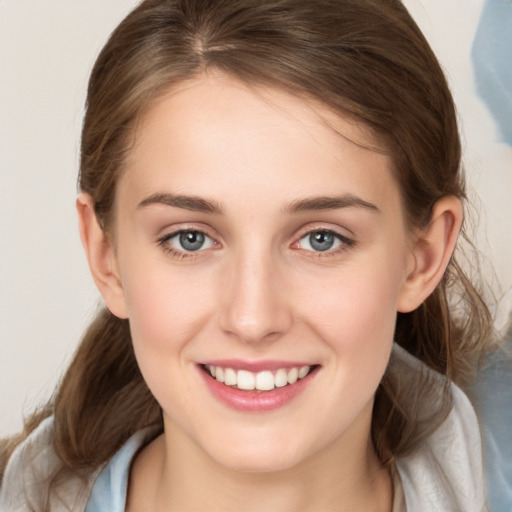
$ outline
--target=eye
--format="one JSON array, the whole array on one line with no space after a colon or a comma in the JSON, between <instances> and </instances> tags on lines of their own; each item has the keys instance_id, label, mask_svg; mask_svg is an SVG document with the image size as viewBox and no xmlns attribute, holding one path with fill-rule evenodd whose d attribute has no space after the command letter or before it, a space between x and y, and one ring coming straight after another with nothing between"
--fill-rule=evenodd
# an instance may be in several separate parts
<instances>
[{"instance_id":1,"label":"eye","mask_svg":"<svg viewBox=\"0 0 512 512\"><path fill-rule=\"evenodd\" d=\"M342 246L346 246L351 247L354 243L354 241L332 231L326 230L317 230L308 233L299 239L298 246L299 248L316 252L326 252L335 250Z\"/></svg>"},{"instance_id":2,"label":"eye","mask_svg":"<svg viewBox=\"0 0 512 512\"><path fill-rule=\"evenodd\" d=\"M201 231L189 230L183 230L167 236L160 240L160 243L164 244L175 250L183 252L194 252L210 248L214 246L214 241L207 235Z\"/></svg>"}]
</instances>

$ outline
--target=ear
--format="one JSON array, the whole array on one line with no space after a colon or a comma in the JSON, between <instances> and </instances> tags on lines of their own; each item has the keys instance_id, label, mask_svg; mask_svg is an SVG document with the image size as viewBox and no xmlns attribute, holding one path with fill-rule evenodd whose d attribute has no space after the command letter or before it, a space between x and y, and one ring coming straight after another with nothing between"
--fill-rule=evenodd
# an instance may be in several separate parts
<instances>
[{"instance_id":1,"label":"ear","mask_svg":"<svg viewBox=\"0 0 512 512\"><path fill-rule=\"evenodd\" d=\"M430 222L426 228L417 233L411 249L411 268L400 294L398 302L398 311L404 313L412 311L418 307L436 288L443 276L454 250L463 219L463 212L460 200L454 196L446 196L438 201L434 206Z\"/></svg>"},{"instance_id":2,"label":"ear","mask_svg":"<svg viewBox=\"0 0 512 512\"><path fill-rule=\"evenodd\" d=\"M76 201L81 239L93 278L109 310L119 318L127 318L126 307L124 296L124 292L119 274L114 248L109 238L103 230L98 222L94 209L92 198L87 193L80 193Z\"/></svg>"}]
</instances>

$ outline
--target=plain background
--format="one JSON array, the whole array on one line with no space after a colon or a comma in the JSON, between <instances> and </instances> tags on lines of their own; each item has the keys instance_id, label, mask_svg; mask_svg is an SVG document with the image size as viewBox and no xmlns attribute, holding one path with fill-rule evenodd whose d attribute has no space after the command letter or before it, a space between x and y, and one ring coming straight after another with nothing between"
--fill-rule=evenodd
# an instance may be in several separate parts
<instances>
[{"instance_id":1,"label":"plain background","mask_svg":"<svg viewBox=\"0 0 512 512\"><path fill-rule=\"evenodd\" d=\"M0 437L21 428L23 415L50 396L96 308L99 298L88 272L80 244L74 207L80 126L88 74L96 56L112 29L135 4L135 0L0 0ZM461 116L465 163L471 188L480 198L480 225L477 237L480 248L493 264L504 296L499 323L504 322L511 305L512 269L512 147L497 141L495 126L485 106L475 94L469 52L484 0L406 0L406 4L426 34L447 72Z\"/></svg>"}]
</instances>

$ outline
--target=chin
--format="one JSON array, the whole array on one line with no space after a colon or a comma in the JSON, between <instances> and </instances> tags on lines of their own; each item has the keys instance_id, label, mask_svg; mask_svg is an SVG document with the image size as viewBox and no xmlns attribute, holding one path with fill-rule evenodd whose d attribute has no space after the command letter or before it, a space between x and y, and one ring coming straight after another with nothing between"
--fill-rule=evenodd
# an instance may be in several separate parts
<instances>
[{"instance_id":1,"label":"chin","mask_svg":"<svg viewBox=\"0 0 512 512\"><path fill-rule=\"evenodd\" d=\"M210 456L214 459L216 463L231 471L242 473L268 473L284 471L291 469L299 465L307 456L303 450L299 450L295 447L286 447L281 443L261 443L253 442L250 446L234 443L232 444L233 450L219 450L217 446L215 450L210 451Z\"/></svg>"}]
</instances>

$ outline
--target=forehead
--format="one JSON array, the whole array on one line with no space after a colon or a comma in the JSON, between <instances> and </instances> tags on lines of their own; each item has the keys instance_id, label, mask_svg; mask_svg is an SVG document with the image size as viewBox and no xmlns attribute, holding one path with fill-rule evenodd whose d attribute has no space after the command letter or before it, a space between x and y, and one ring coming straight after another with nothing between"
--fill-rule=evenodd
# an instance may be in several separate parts
<instances>
[{"instance_id":1,"label":"forehead","mask_svg":"<svg viewBox=\"0 0 512 512\"><path fill-rule=\"evenodd\" d=\"M134 144L128 154L119 188L142 197L168 189L186 189L192 187L198 195L227 194L237 186L247 191L253 190L270 198L275 187L281 187L286 182L291 201L296 194L326 195L336 185L341 193L364 194L371 191L375 194L391 186L398 193L391 171L391 160L371 130L361 123L336 113L318 102L303 99L277 89L248 86L226 76L217 74L184 82L168 91L153 102L140 118L135 130Z\"/></svg>"},{"instance_id":2,"label":"forehead","mask_svg":"<svg viewBox=\"0 0 512 512\"><path fill-rule=\"evenodd\" d=\"M140 141L149 124L154 123L155 118L169 115L171 110L176 116L184 111L195 117L199 114L206 120L210 112L210 123L214 115L233 114L233 105L236 100L243 101L245 109L240 114L239 121L251 111L255 113L264 110L278 112L293 123L302 125L304 127L320 124L332 132L331 136L340 136L364 149L368 149L384 154L390 153L383 135L377 133L366 123L354 115L341 109L336 109L321 101L303 94L283 90L275 87L246 83L213 69L207 74L183 81L164 90L143 110L135 127L136 140ZM269 124L275 121L275 117L268 117Z\"/></svg>"}]
</instances>

